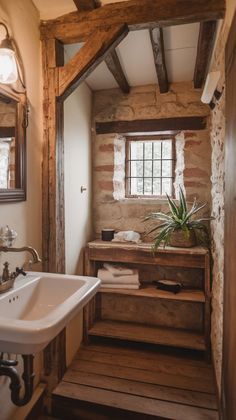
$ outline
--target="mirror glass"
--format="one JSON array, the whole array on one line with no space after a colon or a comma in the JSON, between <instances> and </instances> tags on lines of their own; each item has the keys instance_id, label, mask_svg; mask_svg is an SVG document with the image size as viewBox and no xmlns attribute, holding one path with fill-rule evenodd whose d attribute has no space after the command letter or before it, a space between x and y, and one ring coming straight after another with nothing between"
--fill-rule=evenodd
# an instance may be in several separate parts
<instances>
[{"instance_id":1,"label":"mirror glass","mask_svg":"<svg viewBox=\"0 0 236 420\"><path fill-rule=\"evenodd\" d=\"M16 132L17 110L17 102L0 94L0 189L15 189L17 184L16 169Z\"/></svg>"},{"instance_id":2,"label":"mirror glass","mask_svg":"<svg viewBox=\"0 0 236 420\"><path fill-rule=\"evenodd\" d=\"M25 162L26 132L25 128L26 126L26 98L25 94L20 94L18 95L13 92L3 89L0 85L0 202L5 201L24 201L26 198L26 185Z\"/></svg>"}]
</instances>

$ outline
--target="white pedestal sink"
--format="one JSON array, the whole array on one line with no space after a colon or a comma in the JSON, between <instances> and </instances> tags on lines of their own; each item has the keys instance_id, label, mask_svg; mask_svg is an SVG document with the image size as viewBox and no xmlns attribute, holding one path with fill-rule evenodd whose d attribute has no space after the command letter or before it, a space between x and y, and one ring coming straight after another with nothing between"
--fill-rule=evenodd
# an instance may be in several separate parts
<instances>
[{"instance_id":1,"label":"white pedestal sink","mask_svg":"<svg viewBox=\"0 0 236 420\"><path fill-rule=\"evenodd\" d=\"M78 276L29 272L25 277L19 276L15 282L14 288L0 296L0 352L4 352L22 354L32 354L41 351L68 323L84 306L95 294L100 286L100 280L97 278Z\"/></svg>"}]
</instances>

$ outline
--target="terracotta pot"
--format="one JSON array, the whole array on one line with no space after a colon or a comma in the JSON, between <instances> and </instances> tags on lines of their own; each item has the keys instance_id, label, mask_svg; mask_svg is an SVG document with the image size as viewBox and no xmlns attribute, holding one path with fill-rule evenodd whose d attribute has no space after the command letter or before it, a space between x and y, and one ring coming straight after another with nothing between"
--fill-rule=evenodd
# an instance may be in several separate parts
<instances>
[{"instance_id":1,"label":"terracotta pot","mask_svg":"<svg viewBox=\"0 0 236 420\"><path fill-rule=\"evenodd\" d=\"M186 232L180 229L178 229L171 233L169 244L170 246L177 247L182 247L187 248L191 247L196 246L196 238L194 230L189 230L189 235L186 234Z\"/></svg>"}]
</instances>

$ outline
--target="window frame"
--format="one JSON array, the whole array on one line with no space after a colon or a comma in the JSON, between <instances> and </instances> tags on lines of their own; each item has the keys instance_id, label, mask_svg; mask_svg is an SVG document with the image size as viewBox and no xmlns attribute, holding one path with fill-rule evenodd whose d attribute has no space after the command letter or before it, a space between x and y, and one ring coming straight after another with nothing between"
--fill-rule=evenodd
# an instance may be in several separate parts
<instances>
[{"instance_id":1,"label":"window frame","mask_svg":"<svg viewBox=\"0 0 236 420\"><path fill-rule=\"evenodd\" d=\"M130 142L132 141L139 142L137 141L143 142L163 140L172 140L172 155L171 159L167 159L172 161L172 178L172 184L171 197L175 196L174 195L174 182L175 178L176 158L176 140L174 135L167 134L169 135L148 135L126 136L125 139L125 198L140 198L144 199L147 198L162 199L166 197L163 195L145 195L147 194L140 195L130 194L130 178L131 180L130 171L130 162L132 161L130 158ZM165 178L161 176L160 179ZM143 158L143 163L145 160Z\"/></svg>"}]
</instances>

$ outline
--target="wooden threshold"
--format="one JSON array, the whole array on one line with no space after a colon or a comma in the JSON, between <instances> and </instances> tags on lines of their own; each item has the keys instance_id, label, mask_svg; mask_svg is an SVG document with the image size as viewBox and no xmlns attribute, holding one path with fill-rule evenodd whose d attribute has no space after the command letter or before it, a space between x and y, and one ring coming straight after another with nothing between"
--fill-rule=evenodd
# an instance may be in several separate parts
<instances>
[{"instance_id":1,"label":"wooden threshold","mask_svg":"<svg viewBox=\"0 0 236 420\"><path fill-rule=\"evenodd\" d=\"M205 303L205 296L203 291L199 290L183 290L176 294L170 292L157 289L155 286L149 285L142 285L141 289L136 290L128 289L115 289L107 288L104 286L99 289L99 293L119 294L124 295L139 297L146 297L170 300L182 301L202 303Z\"/></svg>"},{"instance_id":2,"label":"wooden threshold","mask_svg":"<svg viewBox=\"0 0 236 420\"><path fill-rule=\"evenodd\" d=\"M159 327L153 327L140 324L103 320L95 323L89 331L89 336L106 337L117 339L139 342L176 347L205 351L206 349L204 338L203 334L196 332Z\"/></svg>"},{"instance_id":3,"label":"wooden threshold","mask_svg":"<svg viewBox=\"0 0 236 420\"><path fill-rule=\"evenodd\" d=\"M189 365L189 360L175 355L166 355L160 351L143 350L98 344L82 347L63 378L62 382L57 386L53 393L53 414L65 419L87 418L85 419L108 420L113 419L117 420L128 419L144 420L151 419L164 419L181 420L185 419L198 420L217 420L218 416L212 366L209 366L206 362L192 359ZM201 362L201 369L198 368Z\"/></svg>"}]
</instances>

